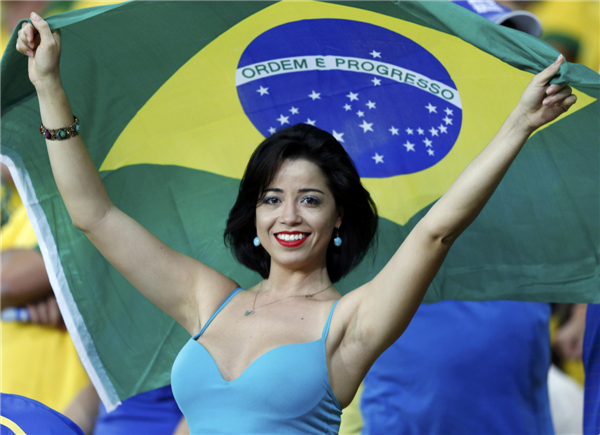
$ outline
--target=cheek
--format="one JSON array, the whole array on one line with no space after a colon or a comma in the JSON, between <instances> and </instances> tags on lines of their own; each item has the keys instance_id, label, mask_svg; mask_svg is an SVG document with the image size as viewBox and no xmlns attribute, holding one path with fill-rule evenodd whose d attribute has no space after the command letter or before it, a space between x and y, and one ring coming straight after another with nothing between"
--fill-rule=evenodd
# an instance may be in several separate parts
<instances>
[{"instance_id":1,"label":"cheek","mask_svg":"<svg viewBox=\"0 0 600 435\"><path fill-rule=\"evenodd\" d=\"M264 233L268 232L273 223L273 219L266 213L264 211L260 212L257 211L255 218L255 225L258 233Z\"/></svg>"}]
</instances>

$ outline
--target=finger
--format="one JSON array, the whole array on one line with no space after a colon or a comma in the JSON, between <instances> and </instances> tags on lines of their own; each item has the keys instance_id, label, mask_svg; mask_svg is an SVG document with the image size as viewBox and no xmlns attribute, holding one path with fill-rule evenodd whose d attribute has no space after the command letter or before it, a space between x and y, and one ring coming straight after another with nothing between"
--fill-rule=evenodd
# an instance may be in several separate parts
<instances>
[{"instance_id":1,"label":"finger","mask_svg":"<svg viewBox=\"0 0 600 435\"><path fill-rule=\"evenodd\" d=\"M49 313L48 306L47 302L42 302L38 304L37 305L39 309L39 319L41 324L46 325L49 323Z\"/></svg>"},{"instance_id":2,"label":"finger","mask_svg":"<svg viewBox=\"0 0 600 435\"><path fill-rule=\"evenodd\" d=\"M48 23L40 17L36 21L35 16L33 11L31 14L32 24L39 33L40 37L40 44L48 44L54 42L54 39L50 30Z\"/></svg>"},{"instance_id":3,"label":"finger","mask_svg":"<svg viewBox=\"0 0 600 435\"><path fill-rule=\"evenodd\" d=\"M545 98L543 102L544 105L549 106L556 103L560 102L572 94L572 89L568 86L566 86L560 91L554 95L550 97Z\"/></svg>"},{"instance_id":4,"label":"finger","mask_svg":"<svg viewBox=\"0 0 600 435\"><path fill-rule=\"evenodd\" d=\"M560 105L561 108L565 111L569 110L569 109L577 100L577 96L573 94L564 99Z\"/></svg>"},{"instance_id":5,"label":"finger","mask_svg":"<svg viewBox=\"0 0 600 435\"><path fill-rule=\"evenodd\" d=\"M33 47L32 48L34 49L38 47L41 43L41 38L39 33L37 32L36 32L34 37L32 43L31 43Z\"/></svg>"},{"instance_id":6,"label":"finger","mask_svg":"<svg viewBox=\"0 0 600 435\"><path fill-rule=\"evenodd\" d=\"M549 95L555 94L562 90L563 89L569 85L566 83L561 83L559 84L553 84L548 87L546 91L546 94Z\"/></svg>"},{"instance_id":7,"label":"finger","mask_svg":"<svg viewBox=\"0 0 600 435\"><path fill-rule=\"evenodd\" d=\"M49 312L50 324L55 327L60 325L61 321L61 314L55 298L51 297L49 301L48 300Z\"/></svg>"},{"instance_id":8,"label":"finger","mask_svg":"<svg viewBox=\"0 0 600 435\"><path fill-rule=\"evenodd\" d=\"M559 69L561 64L564 62L564 57L561 53L555 62L539 73L535 77L539 84L545 84L550 81L551 78L555 76Z\"/></svg>"},{"instance_id":9,"label":"finger","mask_svg":"<svg viewBox=\"0 0 600 435\"><path fill-rule=\"evenodd\" d=\"M33 44L35 33L35 29L32 24L28 22L24 22L22 26L22 29L21 38L24 44L28 45L29 47L33 49L34 48Z\"/></svg>"},{"instance_id":10,"label":"finger","mask_svg":"<svg viewBox=\"0 0 600 435\"><path fill-rule=\"evenodd\" d=\"M27 305L26 307L29 313L30 319L31 322L36 324L39 323L39 316L37 311L36 306L32 305Z\"/></svg>"},{"instance_id":11,"label":"finger","mask_svg":"<svg viewBox=\"0 0 600 435\"><path fill-rule=\"evenodd\" d=\"M17 37L16 47L17 51L22 52L24 55L28 48L28 44L25 31L22 28L18 33L18 39Z\"/></svg>"}]
</instances>

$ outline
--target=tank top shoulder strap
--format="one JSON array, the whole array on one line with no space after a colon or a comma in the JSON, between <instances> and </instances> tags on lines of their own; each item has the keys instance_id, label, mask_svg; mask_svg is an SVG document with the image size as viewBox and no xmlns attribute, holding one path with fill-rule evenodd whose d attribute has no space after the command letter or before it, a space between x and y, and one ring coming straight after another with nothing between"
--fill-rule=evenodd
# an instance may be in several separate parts
<instances>
[{"instance_id":1,"label":"tank top shoulder strap","mask_svg":"<svg viewBox=\"0 0 600 435\"><path fill-rule=\"evenodd\" d=\"M208 320L202 328L200 332L193 336L193 339L196 340L204 331L214 318L226 305L236 294L243 290L241 287L237 287L239 288L234 289L230 294L221 304Z\"/></svg>"},{"instance_id":2,"label":"tank top shoulder strap","mask_svg":"<svg viewBox=\"0 0 600 435\"><path fill-rule=\"evenodd\" d=\"M327 337L332 317L335 307L339 301L338 299L337 301L335 301L330 311L328 318L324 327L322 335L322 339Z\"/></svg>"}]
</instances>

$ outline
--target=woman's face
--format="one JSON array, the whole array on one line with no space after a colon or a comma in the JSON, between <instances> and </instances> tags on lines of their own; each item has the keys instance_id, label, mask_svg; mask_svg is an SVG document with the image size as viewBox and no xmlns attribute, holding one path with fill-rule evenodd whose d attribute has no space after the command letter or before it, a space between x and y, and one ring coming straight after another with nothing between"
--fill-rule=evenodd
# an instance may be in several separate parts
<instances>
[{"instance_id":1,"label":"woman's face","mask_svg":"<svg viewBox=\"0 0 600 435\"><path fill-rule=\"evenodd\" d=\"M296 268L324 267L327 249L334 228L341 225L342 215L338 212L333 195L327 185L327 180L319 167L313 163L303 159L284 161L272 182L265 191L265 197L257 207L255 224L261 244L271 256L272 260L283 266Z\"/></svg>"}]
</instances>

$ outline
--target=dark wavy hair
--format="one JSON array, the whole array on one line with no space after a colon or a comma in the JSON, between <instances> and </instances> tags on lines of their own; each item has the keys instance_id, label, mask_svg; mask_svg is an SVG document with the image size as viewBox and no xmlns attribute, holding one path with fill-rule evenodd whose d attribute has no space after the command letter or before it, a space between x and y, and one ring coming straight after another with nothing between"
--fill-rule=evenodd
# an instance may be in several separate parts
<instances>
[{"instance_id":1,"label":"dark wavy hair","mask_svg":"<svg viewBox=\"0 0 600 435\"><path fill-rule=\"evenodd\" d=\"M230 211L224 235L225 245L231 249L236 259L245 266L257 272L264 278L268 278L270 271L270 256L262 246L254 247L253 240L256 235L255 219L256 208L265 195L264 190L268 188L282 163L287 160L304 159L316 164L321 169L327 180L328 186L334 196L336 207L342 207L344 211L343 222L339 230L343 243L342 247L335 247L332 239L327 250L326 259L327 270L331 282L335 283L357 266L363 259L369 250L377 246L376 236L378 220L377 208L369 193L361 184L360 177L352 160L340 143L329 133L313 126L305 124L297 124L274 133L264 140L252 154L240 184L237 200Z\"/></svg>"}]
</instances>

